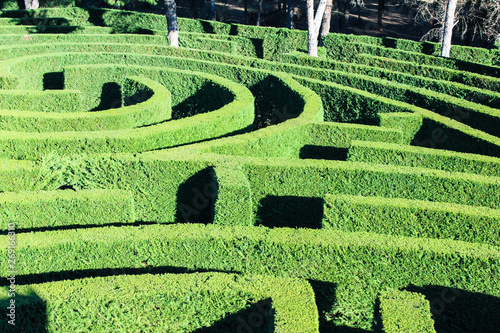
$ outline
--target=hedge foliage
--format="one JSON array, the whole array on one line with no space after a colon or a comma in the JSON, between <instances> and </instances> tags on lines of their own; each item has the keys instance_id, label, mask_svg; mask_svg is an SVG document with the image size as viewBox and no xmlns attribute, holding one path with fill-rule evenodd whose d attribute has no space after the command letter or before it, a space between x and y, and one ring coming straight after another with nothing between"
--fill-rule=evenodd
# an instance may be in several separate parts
<instances>
[{"instance_id":1,"label":"hedge foliage","mask_svg":"<svg viewBox=\"0 0 500 333\"><path fill-rule=\"evenodd\" d=\"M283 332L318 332L318 325L313 290L307 282L291 279L263 276L239 276L234 274L212 273L193 273L195 274L125 275L71 280L21 286L17 290L17 315L24 319L17 323L23 331L35 332L44 329L51 331L66 331L87 329L105 331L136 331L140 330L161 331L192 331L209 327L215 323L221 329L229 329L235 332L251 329L269 330L277 329ZM4 331L10 329L6 321L2 321L1 326ZM0 303L6 307L10 305L8 299L3 299ZM230 321L226 317L235 317Z\"/></svg>"},{"instance_id":2,"label":"hedge foliage","mask_svg":"<svg viewBox=\"0 0 500 333\"><path fill-rule=\"evenodd\" d=\"M401 288L411 283L418 286L429 284L454 287L498 297L498 247L456 241L390 236L378 234L302 229L278 228L274 229L239 226L234 227L196 224L150 225L138 227L111 227L18 234L16 242L17 270L19 276L26 276L25 281L29 281L31 274L61 272L59 278L63 279L73 270L84 270L140 268L145 260L153 267L184 267L188 269L203 269L311 279L340 283L366 274L377 279L375 284L360 284L356 290L364 298L361 302L372 302L379 290L384 287ZM58 261L45 260L56 255ZM339 299L346 297L339 289ZM5 276L7 268L3 267L1 273ZM7 236L1 236L6 243Z\"/></svg>"},{"instance_id":3,"label":"hedge foliage","mask_svg":"<svg viewBox=\"0 0 500 333\"><path fill-rule=\"evenodd\" d=\"M17 229L32 229L49 228L65 226L94 226L113 223L132 223L136 221L134 207L134 202L131 192L116 190L98 190L76 191L70 189L63 191L46 191L14 193L10 192L0 193L1 221L2 221L1 230L8 230L8 223L15 223Z\"/></svg>"},{"instance_id":4,"label":"hedge foliage","mask_svg":"<svg viewBox=\"0 0 500 333\"><path fill-rule=\"evenodd\" d=\"M361 231L415 237L421 237L443 239L452 239L475 243L484 243L499 246L500 242L498 235L500 231L500 211L496 209L427 201L392 198L334 195L325 195L324 218L322 222L322 227L354 232Z\"/></svg>"},{"instance_id":5,"label":"hedge foliage","mask_svg":"<svg viewBox=\"0 0 500 333\"><path fill-rule=\"evenodd\" d=\"M199 73L177 71L175 75L169 75L169 69L112 65L103 65L97 72L95 67L68 67L69 75L66 76L65 85L69 87L73 84L87 92L89 107L96 104L91 102L99 98L104 83L110 80L110 72L122 81L129 75L151 77L165 86L174 94L181 88L185 88L183 94L176 94L177 98L173 101L174 109L179 106L182 96L186 99L204 86L206 102L192 105L187 104L184 109L177 108L177 117L196 115L200 123L193 123L190 118L180 119L175 122L164 122L150 126L120 130L105 130L89 132L65 132L39 133L3 132L0 138L3 156L21 158L36 159L54 150L67 153L90 152L134 152L148 150L216 137L248 127L253 119L253 98L248 90L241 86L222 78ZM159 99L168 103L168 94L161 93L146 102L157 104ZM79 76L74 75L75 71L80 75L86 75L89 79L83 85ZM141 104L128 107L134 109L140 108ZM200 111L191 108L200 104ZM220 109L212 113L214 107ZM200 132L199 127L203 126L204 130ZM188 109L190 113L183 115ZM201 123L205 121L209 127ZM187 89L190 83L192 89ZM116 113L121 111L117 108Z\"/></svg>"},{"instance_id":6,"label":"hedge foliage","mask_svg":"<svg viewBox=\"0 0 500 333\"><path fill-rule=\"evenodd\" d=\"M383 320L383 330L387 333L407 332L424 333L435 333L434 323L431 317L430 305L423 295L406 291L389 290L381 294L380 299L380 309Z\"/></svg>"},{"instance_id":7,"label":"hedge foliage","mask_svg":"<svg viewBox=\"0 0 500 333\"><path fill-rule=\"evenodd\" d=\"M103 98L102 105L111 109L92 112L81 112L83 103L80 99L77 111L69 113L54 113L50 110L64 110L64 106L70 106L72 101L56 100L45 112L27 110L37 110L32 105L24 106L21 112L14 110L0 110L0 128L11 131L24 132L53 132L76 131L111 130L134 128L159 123L171 118L171 97L170 92L157 82L141 77L130 77L125 80L123 90L123 100L134 103L125 107L117 108L123 104L129 104L120 100L114 105ZM137 97L149 98L137 104ZM9 91L5 95L11 97L13 92ZM37 94L43 98L47 92Z\"/></svg>"},{"instance_id":8,"label":"hedge foliage","mask_svg":"<svg viewBox=\"0 0 500 333\"><path fill-rule=\"evenodd\" d=\"M179 19L181 48L168 47L166 21L163 15L99 9L59 8L33 11L0 11L0 33L0 55L0 155L13 159L0 159L0 212L6 245L12 222L16 223L16 282L21 291L18 311L27 318L41 318L50 327L76 328L92 323L106 330L119 321L126 331L141 329L169 331L168 320L178 318L186 330L233 326L271 301L275 313L264 329L297 332L362 329L375 331L403 325L419 330L432 329L429 310L436 315L435 299L444 300L440 289L457 291L463 296L434 318L436 327L472 327L487 332L500 325L491 314L499 306L499 247L500 139L498 134L500 71L496 65L497 51L454 47L455 59L436 58L437 44L358 36L328 35L321 59L306 57L307 34L303 31ZM226 272L182 275L147 275L205 271ZM147 311L129 306L134 289L134 297ZM461 313L462 301L474 304ZM97 289L95 298L86 292Z\"/></svg>"},{"instance_id":9,"label":"hedge foliage","mask_svg":"<svg viewBox=\"0 0 500 333\"><path fill-rule=\"evenodd\" d=\"M442 170L452 172L474 173L487 176L500 177L500 159L476 154L463 154L450 151L411 146L377 142L359 141L352 141L349 150L349 161L365 162L381 164L387 164L404 166L421 167Z\"/></svg>"}]
</instances>

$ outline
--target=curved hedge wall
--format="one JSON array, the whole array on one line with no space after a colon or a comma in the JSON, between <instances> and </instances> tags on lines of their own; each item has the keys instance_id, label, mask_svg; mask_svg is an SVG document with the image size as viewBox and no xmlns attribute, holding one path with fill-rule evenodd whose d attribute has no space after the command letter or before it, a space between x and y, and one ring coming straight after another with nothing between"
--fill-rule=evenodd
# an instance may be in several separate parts
<instances>
[{"instance_id":1,"label":"curved hedge wall","mask_svg":"<svg viewBox=\"0 0 500 333\"><path fill-rule=\"evenodd\" d=\"M33 11L0 11L0 230L1 254L7 263L0 268L6 295L0 302L8 315L0 324L0 331L9 331L13 322L25 331L63 332L74 330L177 332L292 332L457 332L496 332L500 326L498 311L500 304L500 71L498 50L453 47L451 59L438 58L439 45L386 38L331 34L325 38L323 58L306 56L307 34L301 31L179 19L181 48L169 47L164 16L103 9L59 8Z\"/></svg>"}]
</instances>

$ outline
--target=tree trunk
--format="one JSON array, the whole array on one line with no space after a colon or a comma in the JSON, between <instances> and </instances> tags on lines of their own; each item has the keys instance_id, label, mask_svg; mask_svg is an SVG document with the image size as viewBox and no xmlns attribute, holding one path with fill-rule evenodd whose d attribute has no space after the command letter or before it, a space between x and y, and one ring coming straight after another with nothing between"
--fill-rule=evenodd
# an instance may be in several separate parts
<instances>
[{"instance_id":1,"label":"tree trunk","mask_svg":"<svg viewBox=\"0 0 500 333\"><path fill-rule=\"evenodd\" d=\"M216 21L216 15L215 4L215 0L210 0L210 20L215 21Z\"/></svg>"},{"instance_id":2,"label":"tree trunk","mask_svg":"<svg viewBox=\"0 0 500 333\"><path fill-rule=\"evenodd\" d=\"M198 11L197 0L191 0L190 3L192 15L194 19L197 19L198 17Z\"/></svg>"},{"instance_id":3,"label":"tree trunk","mask_svg":"<svg viewBox=\"0 0 500 333\"><path fill-rule=\"evenodd\" d=\"M176 4L175 0L165 0L166 9L166 14L168 29L168 37L172 46L174 47L178 47L179 46L178 35L178 28L176 10Z\"/></svg>"},{"instance_id":4,"label":"tree trunk","mask_svg":"<svg viewBox=\"0 0 500 333\"><path fill-rule=\"evenodd\" d=\"M257 15L256 26L260 26L261 17L262 11L263 0L259 0L259 4L258 11Z\"/></svg>"},{"instance_id":5,"label":"tree trunk","mask_svg":"<svg viewBox=\"0 0 500 333\"><path fill-rule=\"evenodd\" d=\"M453 32L454 24L454 20L457 3L457 0L448 0L448 2L445 19L443 30L443 35L442 46L441 57L449 57L450 53L452 36Z\"/></svg>"},{"instance_id":6,"label":"tree trunk","mask_svg":"<svg viewBox=\"0 0 500 333\"><path fill-rule=\"evenodd\" d=\"M333 0L326 0L326 5L323 17L321 34L320 45L321 46L323 46L323 39L329 34L331 25L331 12L332 8Z\"/></svg>"},{"instance_id":7,"label":"tree trunk","mask_svg":"<svg viewBox=\"0 0 500 333\"><path fill-rule=\"evenodd\" d=\"M383 13L385 9L385 1L383 0L378 0L378 23L377 21L378 30L381 31L383 30Z\"/></svg>"},{"instance_id":8,"label":"tree trunk","mask_svg":"<svg viewBox=\"0 0 500 333\"><path fill-rule=\"evenodd\" d=\"M289 29L295 29L293 19L294 11L293 0L288 0L287 5L287 12L286 27Z\"/></svg>"},{"instance_id":9,"label":"tree trunk","mask_svg":"<svg viewBox=\"0 0 500 333\"><path fill-rule=\"evenodd\" d=\"M248 2L251 0L244 0L244 8L245 24L247 24L248 26L249 22L248 7Z\"/></svg>"},{"instance_id":10,"label":"tree trunk","mask_svg":"<svg viewBox=\"0 0 500 333\"><path fill-rule=\"evenodd\" d=\"M361 8L360 3L361 0L357 0L356 2L356 6L357 10L358 20L357 24L360 25L362 24L361 12Z\"/></svg>"},{"instance_id":11,"label":"tree trunk","mask_svg":"<svg viewBox=\"0 0 500 333\"><path fill-rule=\"evenodd\" d=\"M339 32L343 32L347 29L348 25L349 17L350 13L349 12L350 1L348 0L338 0L338 5L339 11L341 14L339 17Z\"/></svg>"},{"instance_id":12,"label":"tree trunk","mask_svg":"<svg viewBox=\"0 0 500 333\"><path fill-rule=\"evenodd\" d=\"M24 0L25 8L26 10L37 9L39 8L39 0Z\"/></svg>"},{"instance_id":13,"label":"tree trunk","mask_svg":"<svg viewBox=\"0 0 500 333\"><path fill-rule=\"evenodd\" d=\"M321 22L323 18L324 13L326 6L326 0L320 0L318 8L315 16L314 11L314 0L307 0L307 5L308 27L308 51L310 56L317 57L318 55L318 38Z\"/></svg>"}]
</instances>

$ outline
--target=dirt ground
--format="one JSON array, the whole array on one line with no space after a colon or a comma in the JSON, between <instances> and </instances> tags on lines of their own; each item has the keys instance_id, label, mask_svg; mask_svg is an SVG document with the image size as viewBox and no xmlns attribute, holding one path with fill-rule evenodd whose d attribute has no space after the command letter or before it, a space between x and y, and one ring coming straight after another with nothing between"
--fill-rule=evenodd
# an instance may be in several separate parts
<instances>
[{"instance_id":1,"label":"dirt ground","mask_svg":"<svg viewBox=\"0 0 500 333\"><path fill-rule=\"evenodd\" d=\"M402 0L386 0L383 24L383 30L379 31L377 27L377 0L364 0L364 6L359 7L351 6L348 24L348 28L343 32L361 35L368 35L380 37L392 37L419 40L426 31L424 27L418 27L415 23L410 9L406 6L401 5ZM226 23L238 23L245 24L245 17L242 0L225 0L216 2L217 20ZM262 26L284 27L286 16L283 6L279 6L275 0L271 1L263 1ZM178 17L201 18L208 18L208 5L199 0L182 0L177 2ZM297 29L307 30L307 12L305 0L299 1L295 0L292 4L296 7L294 21ZM340 14L335 2L332 11L331 32L339 32L339 23ZM257 4L255 0L249 8L249 24L255 24L257 13ZM193 15L193 4L196 4L196 15Z\"/></svg>"}]
</instances>

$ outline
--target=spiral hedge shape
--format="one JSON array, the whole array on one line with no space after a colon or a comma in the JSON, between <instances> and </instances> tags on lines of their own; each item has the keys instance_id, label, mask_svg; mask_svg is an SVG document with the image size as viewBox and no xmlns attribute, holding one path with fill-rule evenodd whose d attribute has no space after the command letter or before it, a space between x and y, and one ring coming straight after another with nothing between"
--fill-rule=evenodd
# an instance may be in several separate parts
<instances>
[{"instance_id":1,"label":"spiral hedge shape","mask_svg":"<svg viewBox=\"0 0 500 333\"><path fill-rule=\"evenodd\" d=\"M335 330L373 332L455 332L457 327L468 331L494 332L500 325L500 67L500 51L454 46L451 59L439 58L439 45L393 39L331 34L326 37L320 59L305 55L306 32L180 19L180 48L169 48L164 16L100 9L69 8L32 11L6 11L0 13L0 212L4 258L10 259L1 269L6 290L16 291L0 301L8 316L0 325L5 332L13 321L26 332L44 331L245 332L312 332Z\"/></svg>"}]
</instances>

